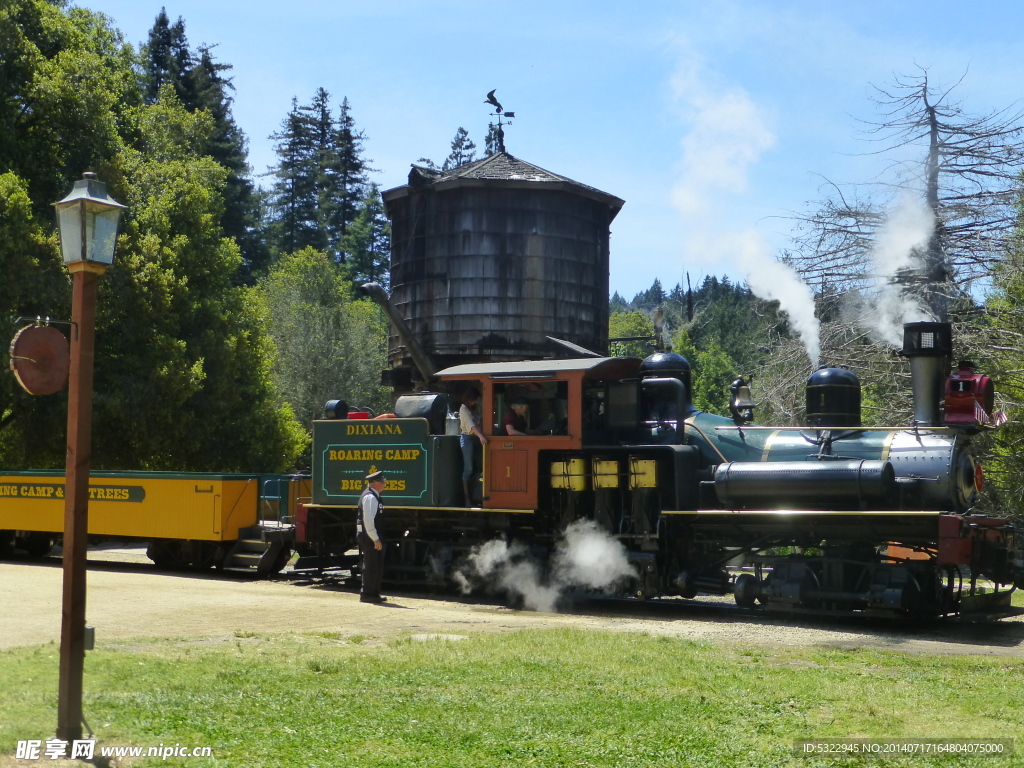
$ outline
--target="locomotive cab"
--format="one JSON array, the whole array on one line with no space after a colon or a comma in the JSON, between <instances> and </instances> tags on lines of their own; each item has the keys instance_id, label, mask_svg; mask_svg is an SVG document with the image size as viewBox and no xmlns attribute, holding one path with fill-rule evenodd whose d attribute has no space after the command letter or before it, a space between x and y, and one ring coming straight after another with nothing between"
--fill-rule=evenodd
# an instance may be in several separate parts
<instances>
[{"instance_id":1,"label":"locomotive cab","mask_svg":"<svg viewBox=\"0 0 1024 768\"><path fill-rule=\"evenodd\" d=\"M550 462L567 457L580 456L585 443L628 439L636 432L639 401L637 383L640 361L633 358L585 358L525 362L466 364L440 371L437 376L444 386L455 389L470 382L479 386L482 422L489 441L484 451L482 482L482 508L489 509L533 511L537 509L542 480L550 479ZM509 435L503 428L513 401L525 403L522 435Z\"/></svg>"}]
</instances>

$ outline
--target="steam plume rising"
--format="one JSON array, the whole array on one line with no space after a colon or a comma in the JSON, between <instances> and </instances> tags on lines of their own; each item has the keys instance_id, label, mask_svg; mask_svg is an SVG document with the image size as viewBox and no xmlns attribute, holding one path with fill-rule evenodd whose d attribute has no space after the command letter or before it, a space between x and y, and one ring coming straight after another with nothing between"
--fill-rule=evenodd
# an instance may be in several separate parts
<instances>
[{"instance_id":1,"label":"steam plume rising","mask_svg":"<svg viewBox=\"0 0 1024 768\"><path fill-rule=\"evenodd\" d=\"M672 194L674 204L690 231L687 244L687 259L715 263L732 261L743 271L752 292L765 300L777 300L802 340L812 365L817 367L820 349L820 330L812 292L789 265L775 261L760 234L754 229L738 230L724 221L725 213L736 204L734 198L747 191L749 170L776 141L761 110L742 88L715 83L697 60L689 57L680 68L673 81L675 95L690 129L682 142L683 150L680 179Z\"/></svg>"},{"instance_id":2,"label":"steam plume rising","mask_svg":"<svg viewBox=\"0 0 1024 768\"><path fill-rule=\"evenodd\" d=\"M636 576L635 569L629 564L624 547L592 521L583 520L570 524L557 545L550 571L546 579L542 564L532 557L525 546L519 543L508 544L500 539L487 542L472 549L465 567L455 573L455 579L465 593L476 587L489 586L521 597L526 609L553 612L560 597L575 586L599 590L611 588L623 580Z\"/></svg>"},{"instance_id":3,"label":"steam plume rising","mask_svg":"<svg viewBox=\"0 0 1024 768\"><path fill-rule=\"evenodd\" d=\"M815 314L815 305L813 293L791 266L770 258L767 246L757 232L749 230L738 235L737 252L739 263L746 273L748 285L753 293L763 299L770 301L777 300L800 338L813 368L817 368L820 355L820 323Z\"/></svg>"},{"instance_id":4,"label":"steam plume rising","mask_svg":"<svg viewBox=\"0 0 1024 768\"><path fill-rule=\"evenodd\" d=\"M875 240L871 255L873 284L868 295L863 297L857 316L858 323L876 339L894 347L901 346L903 323L932 320L932 316L922 301L906 292L897 281L900 275L923 272L926 246L935 226L934 214L927 206L909 195L905 195L889 213Z\"/></svg>"}]
</instances>

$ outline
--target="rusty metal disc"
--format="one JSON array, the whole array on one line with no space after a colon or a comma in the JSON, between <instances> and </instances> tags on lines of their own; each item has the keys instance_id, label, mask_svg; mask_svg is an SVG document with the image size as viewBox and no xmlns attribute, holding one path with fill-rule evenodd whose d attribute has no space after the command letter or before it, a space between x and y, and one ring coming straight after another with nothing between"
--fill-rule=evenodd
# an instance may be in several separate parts
<instances>
[{"instance_id":1,"label":"rusty metal disc","mask_svg":"<svg viewBox=\"0 0 1024 768\"><path fill-rule=\"evenodd\" d=\"M68 340L60 331L51 326L30 325L20 329L13 339L10 346L10 365L19 383L29 394L38 395L53 394L60 391L67 385L70 367L70 356Z\"/></svg>"}]
</instances>

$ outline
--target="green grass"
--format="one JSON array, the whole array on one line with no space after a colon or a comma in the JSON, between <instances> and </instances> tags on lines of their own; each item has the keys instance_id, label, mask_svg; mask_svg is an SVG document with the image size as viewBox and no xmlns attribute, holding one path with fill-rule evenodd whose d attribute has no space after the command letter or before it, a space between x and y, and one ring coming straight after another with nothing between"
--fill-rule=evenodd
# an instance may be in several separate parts
<instances>
[{"instance_id":1,"label":"green grass","mask_svg":"<svg viewBox=\"0 0 1024 768\"><path fill-rule=\"evenodd\" d=\"M84 713L104 744L213 746L214 759L142 760L132 765L245 766L464 766L468 768L507 766L750 766L861 766L867 758L813 759L793 755L794 739L889 738L1005 738L1024 733L1024 660L971 656L932 656L833 648L773 649L717 646L644 635L553 630L479 635L460 641L390 641L330 633L226 638L220 641L151 640L91 652L87 658ZM13 754L16 740L51 737L56 720L57 645L0 651L0 755ZM1013 758L912 757L884 759L883 766L1024 766L1024 752Z\"/></svg>"}]
</instances>

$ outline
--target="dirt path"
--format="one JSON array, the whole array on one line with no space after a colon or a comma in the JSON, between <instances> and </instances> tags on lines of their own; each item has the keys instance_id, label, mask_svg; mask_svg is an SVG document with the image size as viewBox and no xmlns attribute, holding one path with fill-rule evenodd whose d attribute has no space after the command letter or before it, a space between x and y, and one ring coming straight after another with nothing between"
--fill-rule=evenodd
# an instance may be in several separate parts
<instances>
[{"instance_id":1,"label":"dirt path","mask_svg":"<svg viewBox=\"0 0 1024 768\"><path fill-rule=\"evenodd\" d=\"M798 626L791 620L742 614L726 602L663 600L647 603L598 600L579 605L570 613L550 614L516 611L483 603L436 598L420 593L398 593L384 606L360 604L357 593L335 583L306 581L286 573L276 581L249 581L214 575L175 574L157 571L138 550L90 552L87 621L96 628L97 647L136 637L204 638L231 635L237 632L270 633L328 631L385 638L418 633L468 634L475 632L560 627L636 632L718 642L783 646L869 647L922 652L1024 656L1024 619L1017 618L986 625L939 624L914 628L854 621L804 621ZM59 642L62 574L58 558L42 561L0 562L0 648Z\"/></svg>"}]
</instances>

